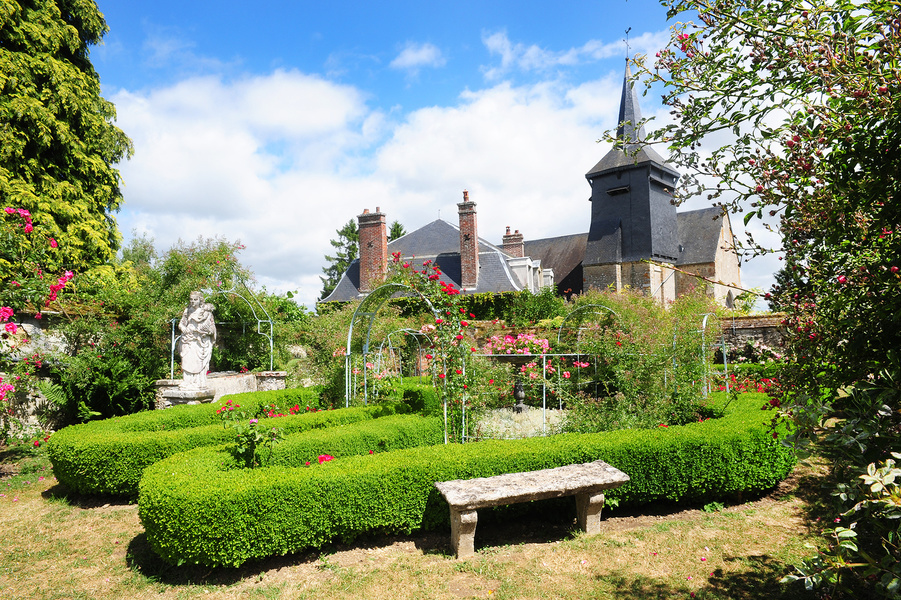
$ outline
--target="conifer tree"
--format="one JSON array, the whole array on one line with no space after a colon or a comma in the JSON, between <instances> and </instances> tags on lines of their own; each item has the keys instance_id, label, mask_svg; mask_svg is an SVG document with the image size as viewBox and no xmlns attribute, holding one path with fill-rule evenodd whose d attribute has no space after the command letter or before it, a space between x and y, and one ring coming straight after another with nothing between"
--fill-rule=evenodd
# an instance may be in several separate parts
<instances>
[{"instance_id":1,"label":"conifer tree","mask_svg":"<svg viewBox=\"0 0 901 600\"><path fill-rule=\"evenodd\" d=\"M100 42L108 27L94 0L0 0L0 204L30 211L44 232L58 241L60 252L54 254L57 264L45 265L49 269L67 268L78 272L113 259L121 238L113 214L122 202L119 173L114 165L131 154L131 142L115 124L115 107L100 95L100 80L89 59L89 47Z\"/></svg>"}]
</instances>

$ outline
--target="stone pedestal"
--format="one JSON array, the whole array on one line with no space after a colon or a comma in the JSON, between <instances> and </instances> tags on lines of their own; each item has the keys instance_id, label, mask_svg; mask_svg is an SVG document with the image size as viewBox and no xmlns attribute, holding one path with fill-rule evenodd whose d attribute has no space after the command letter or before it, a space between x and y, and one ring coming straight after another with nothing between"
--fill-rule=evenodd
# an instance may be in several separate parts
<instances>
[{"instance_id":1,"label":"stone pedestal","mask_svg":"<svg viewBox=\"0 0 901 600\"><path fill-rule=\"evenodd\" d=\"M475 554L474 545L474 536L478 520L477 510L471 510L463 511L451 508L450 514L451 522L451 537L455 552L458 558L464 558Z\"/></svg>"},{"instance_id":2,"label":"stone pedestal","mask_svg":"<svg viewBox=\"0 0 901 600\"><path fill-rule=\"evenodd\" d=\"M590 535L594 535L600 533L600 526L601 514L605 498L603 493L585 493L576 494L577 522L580 529Z\"/></svg>"}]
</instances>

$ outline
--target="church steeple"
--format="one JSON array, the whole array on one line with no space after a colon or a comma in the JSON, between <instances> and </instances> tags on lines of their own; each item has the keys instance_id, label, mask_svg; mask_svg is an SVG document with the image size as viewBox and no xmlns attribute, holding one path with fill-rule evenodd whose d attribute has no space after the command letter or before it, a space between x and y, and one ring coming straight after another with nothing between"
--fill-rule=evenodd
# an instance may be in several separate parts
<instances>
[{"instance_id":1,"label":"church steeple","mask_svg":"<svg viewBox=\"0 0 901 600\"><path fill-rule=\"evenodd\" d=\"M622 147L613 148L586 174L586 178L590 181L601 173L611 169L615 169L646 162L652 162L671 172L678 178L678 173L672 170L661 156L650 146L640 146L647 136L642 122L642 116L636 92L631 81L631 73L627 59L625 69L621 98L617 131L617 140L622 142Z\"/></svg>"},{"instance_id":2,"label":"church steeple","mask_svg":"<svg viewBox=\"0 0 901 600\"><path fill-rule=\"evenodd\" d=\"M674 262L680 257L675 206L672 202L672 193L679 176L652 147L642 145L646 138L640 110L627 61L623 83L617 132L618 145L610 150L586 175L592 190L591 197L592 208L591 222L583 264L586 281L603 289L608 281L607 266L637 264L649 259L665 262ZM618 272L625 267L616 267Z\"/></svg>"}]
</instances>

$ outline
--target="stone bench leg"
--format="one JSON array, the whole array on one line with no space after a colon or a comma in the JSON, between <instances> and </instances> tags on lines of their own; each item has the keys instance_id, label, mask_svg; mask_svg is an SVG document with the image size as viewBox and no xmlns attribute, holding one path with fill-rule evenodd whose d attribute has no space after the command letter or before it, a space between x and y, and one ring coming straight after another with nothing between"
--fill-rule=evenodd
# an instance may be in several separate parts
<instances>
[{"instance_id":1,"label":"stone bench leg","mask_svg":"<svg viewBox=\"0 0 901 600\"><path fill-rule=\"evenodd\" d=\"M474 555L474 535L477 524L477 511L473 510L463 511L450 507L451 529L451 541L457 558L462 558Z\"/></svg>"},{"instance_id":2,"label":"stone bench leg","mask_svg":"<svg viewBox=\"0 0 901 600\"><path fill-rule=\"evenodd\" d=\"M588 534L596 534L600 533L600 519L604 501L604 493L589 494L588 493L576 494L577 521L580 528Z\"/></svg>"}]
</instances>

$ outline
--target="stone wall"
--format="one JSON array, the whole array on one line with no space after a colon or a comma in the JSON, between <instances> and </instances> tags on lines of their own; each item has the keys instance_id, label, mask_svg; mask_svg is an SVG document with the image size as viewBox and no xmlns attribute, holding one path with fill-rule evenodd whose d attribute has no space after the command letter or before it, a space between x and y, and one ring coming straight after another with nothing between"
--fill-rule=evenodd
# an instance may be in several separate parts
<instances>
[{"instance_id":1,"label":"stone wall","mask_svg":"<svg viewBox=\"0 0 901 600\"><path fill-rule=\"evenodd\" d=\"M595 265L583 265L583 285L584 289L596 288L601 290L610 289L621 291L627 287L653 295L657 300L664 303L674 300L677 292L676 279L671 268L643 262L624 262L611 264Z\"/></svg>"},{"instance_id":2,"label":"stone wall","mask_svg":"<svg viewBox=\"0 0 901 600\"><path fill-rule=\"evenodd\" d=\"M749 341L758 341L774 349L781 346L783 338L783 321L786 315L779 313L756 315L726 319L722 321L723 331L727 345L733 348L741 348Z\"/></svg>"},{"instance_id":3,"label":"stone wall","mask_svg":"<svg viewBox=\"0 0 901 600\"><path fill-rule=\"evenodd\" d=\"M272 371L270 372L250 373L210 373L207 377L208 386L212 393L212 397L206 401L215 402L224 395L280 389L286 389L286 371ZM177 390L182 380L178 379L163 379L155 382L156 392L156 408L160 409L176 403L171 400L171 393Z\"/></svg>"}]
</instances>

